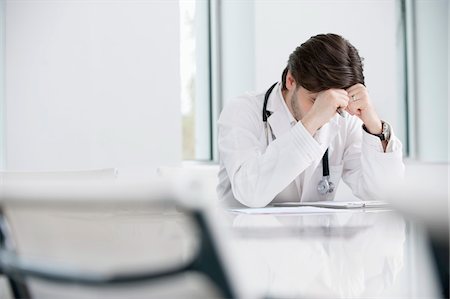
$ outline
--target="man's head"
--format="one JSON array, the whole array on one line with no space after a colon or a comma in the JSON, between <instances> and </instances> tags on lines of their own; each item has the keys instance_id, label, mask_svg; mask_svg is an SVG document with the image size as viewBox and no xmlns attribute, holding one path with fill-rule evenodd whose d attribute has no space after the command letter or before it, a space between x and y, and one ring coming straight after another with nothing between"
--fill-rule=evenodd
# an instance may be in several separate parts
<instances>
[{"instance_id":1,"label":"man's head","mask_svg":"<svg viewBox=\"0 0 450 299\"><path fill-rule=\"evenodd\" d=\"M359 83L364 84L363 67L362 61L358 53L357 49L341 36L334 34L320 34L310 38L309 40L299 46L295 50L289 57L288 64L282 75L282 81L283 89L286 89L286 77L288 70L299 85L311 92L318 92L332 88L345 89L355 84Z\"/></svg>"},{"instance_id":2,"label":"man's head","mask_svg":"<svg viewBox=\"0 0 450 299\"><path fill-rule=\"evenodd\" d=\"M287 104L293 110L295 119L299 119L312 107L313 99L319 92L330 89L346 89L358 83L364 84L363 67L362 60L359 55L357 49L346 40L340 36L335 34L320 34L310 38L309 40L299 46L295 50L289 57L288 63L282 75L282 88L283 92L287 97Z\"/></svg>"}]
</instances>

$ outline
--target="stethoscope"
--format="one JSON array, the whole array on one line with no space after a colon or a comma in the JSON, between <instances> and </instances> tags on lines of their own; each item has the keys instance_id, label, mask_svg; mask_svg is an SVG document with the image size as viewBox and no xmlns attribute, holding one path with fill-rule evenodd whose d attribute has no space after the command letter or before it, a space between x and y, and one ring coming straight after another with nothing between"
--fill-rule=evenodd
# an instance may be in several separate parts
<instances>
[{"instance_id":1,"label":"stethoscope","mask_svg":"<svg viewBox=\"0 0 450 299\"><path fill-rule=\"evenodd\" d=\"M322 178L318 184L317 189L320 194L324 195L328 193L333 193L335 186L330 180L329 173L329 169L328 148L324 154L322 158ZM271 111L267 111L267 105L270 94L278 83L278 81L270 87L265 94L263 108L262 113L262 117L264 125L267 147L269 144L269 132L272 140L275 140L276 138L270 126L267 121L268 117L272 116L271 115Z\"/></svg>"}]
</instances>

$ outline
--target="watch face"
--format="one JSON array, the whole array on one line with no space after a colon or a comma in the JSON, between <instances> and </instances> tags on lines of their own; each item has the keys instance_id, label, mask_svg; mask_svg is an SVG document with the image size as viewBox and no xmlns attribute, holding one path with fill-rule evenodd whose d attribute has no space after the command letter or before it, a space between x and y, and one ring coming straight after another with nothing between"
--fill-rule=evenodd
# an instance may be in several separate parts
<instances>
[{"instance_id":1,"label":"watch face","mask_svg":"<svg viewBox=\"0 0 450 299\"><path fill-rule=\"evenodd\" d=\"M384 140L387 140L388 141L390 137L390 129L388 124L384 122L383 123L382 129L383 127L382 133L384 136Z\"/></svg>"}]
</instances>

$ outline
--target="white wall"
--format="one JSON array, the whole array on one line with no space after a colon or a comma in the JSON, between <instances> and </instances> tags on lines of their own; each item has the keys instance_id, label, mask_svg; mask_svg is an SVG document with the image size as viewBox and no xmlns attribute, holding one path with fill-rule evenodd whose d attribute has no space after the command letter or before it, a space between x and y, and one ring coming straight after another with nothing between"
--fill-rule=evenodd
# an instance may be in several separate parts
<instances>
[{"instance_id":1,"label":"white wall","mask_svg":"<svg viewBox=\"0 0 450 299\"><path fill-rule=\"evenodd\" d=\"M233 20L233 27L224 23L225 38L223 49L234 47L235 51L245 51L249 47L255 51L247 63L240 58L244 54L235 54L238 58L235 64L230 56L231 50L222 54L225 59L223 77L227 90L223 91L225 102L231 97L249 90L265 90L274 82L280 80L282 71L286 65L288 57L293 50L312 36L321 33L336 33L345 37L357 48L364 59L366 84L376 107L381 117L393 124L397 135L404 140L404 109L399 62L402 57L397 57L397 51L401 42L399 13L396 0L373 0L369 1L349 0L305 0L285 1L246 1L243 10L248 12L249 2L253 3L253 15L249 14L247 19L241 17ZM228 0L224 5L231 7L237 6L238 1ZM232 28L247 28L243 30L234 30L237 37L233 39ZM250 80L247 76L254 76L254 81ZM235 70L231 76L230 69ZM248 33L253 31L253 37ZM247 39L242 38L243 33ZM248 85L243 86L242 81Z\"/></svg>"},{"instance_id":2,"label":"white wall","mask_svg":"<svg viewBox=\"0 0 450 299\"><path fill-rule=\"evenodd\" d=\"M397 82L396 36L397 32L396 17L396 0L360 1L356 0L334 1L319 1L303 0L301 1L255 1L255 8L255 39L256 79L255 86L257 90L267 88L280 78L282 71L286 65L289 54L299 45L314 35L321 33L337 33L349 40L359 51L364 60L366 84L368 88L372 99L381 117L391 122L396 129L400 128L399 117L402 99L398 98L399 88L399 82Z\"/></svg>"},{"instance_id":3,"label":"white wall","mask_svg":"<svg viewBox=\"0 0 450 299\"><path fill-rule=\"evenodd\" d=\"M221 66L222 70L222 97L225 102L231 98L250 90L254 90L255 82L255 33L254 24L255 6L253 0L244 1L234 0L226 0L221 2L221 58L222 62Z\"/></svg>"},{"instance_id":4,"label":"white wall","mask_svg":"<svg viewBox=\"0 0 450 299\"><path fill-rule=\"evenodd\" d=\"M179 20L178 1L68 1L64 0L42 1L38 0L28 1L6 1L6 170L51 170L117 167L122 177L138 174L153 174L156 167L163 165L175 165L181 162L181 132L179 60Z\"/></svg>"}]
</instances>

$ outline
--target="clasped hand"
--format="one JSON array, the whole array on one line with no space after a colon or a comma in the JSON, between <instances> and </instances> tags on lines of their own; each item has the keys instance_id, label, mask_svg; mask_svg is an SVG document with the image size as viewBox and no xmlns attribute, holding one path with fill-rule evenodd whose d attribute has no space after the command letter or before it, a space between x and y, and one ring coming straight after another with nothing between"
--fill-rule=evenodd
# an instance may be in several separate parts
<instances>
[{"instance_id":1,"label":"clasped hand","mask_svg":"<svg viewBox=\"0 0 450 299\"><path fill-rule=\"evenodd\" d=\"M329 89L318 93L313 105L311 108L301 120L304 125L308 130L312 134L325 124L331 120L336 114L337 109L342 109L346 111L351 115L355 115L361 119L370 133L375 134L380 134L382 130L382 124L372 104L366 87L361 84L356 84L347 89Z\"/></svg>"}]
</instances>

